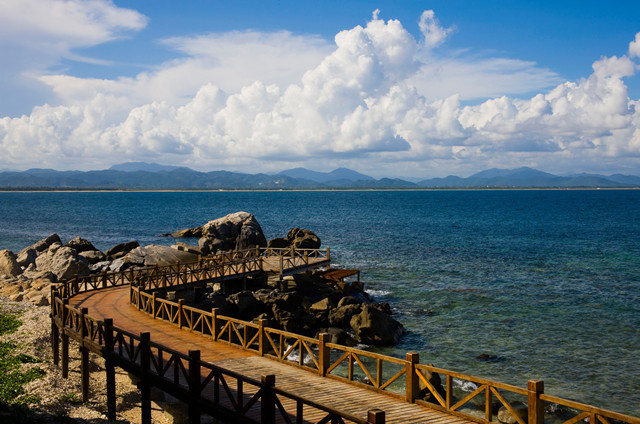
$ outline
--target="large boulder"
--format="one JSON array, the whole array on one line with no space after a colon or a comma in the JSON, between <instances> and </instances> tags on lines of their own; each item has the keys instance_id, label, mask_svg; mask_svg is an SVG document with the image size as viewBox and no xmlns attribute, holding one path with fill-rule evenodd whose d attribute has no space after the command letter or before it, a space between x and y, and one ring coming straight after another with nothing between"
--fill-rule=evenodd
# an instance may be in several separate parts
<instances>
[{"instance_id":1,"label":"large boulder","mask_svg":"<svg viewBox=\"0 0 640 424\"><path fill-rule=\"evenodd\" d=\"M351 327L354 331L359 342L367 344L380 345L393 345L397 343L400 337L405 331L401 323L400 323L387 314L375 308L364 304L361 313L353 316L350 322Z\"/></svg>"},{"instance_id":2,"label":"large boulder","mask_svg":"<svg viewBox=\"0 0 640 424\"><path fill-rule=\"evenodd\" d=\"M0 274L14 277L22 273L22 269L17 263L15 254L9 250L5 249L0 251Z\"/></svg>"},{"instance_id":3,"label":"large boulder","mask_svg":"<svg viewBox=\"0 0 640 424\"><path fill-rule=\"evenodd\" d=\"M40 254L48 249L52 244L57 243L61 244L61 240L59 236L55 233L21 250L17 255L17 261L20 266L24 268L28 267L30 263L31 264L35 264L35 260Z\"/></svg>"},{"instance_id":4,"label":"large boulder","mask_svg":"<svg viewBox=\"0 0 640 424\"><path fill-rule=\"evenodd\" d=\"M210 221L202 227L203 236L199 240L199 246L204 254L212 254L218 251L226 251L236 249L243 249L256 246L266 247L267 243L266 239L260 226L254 215L246 212L236 212L214 220Z\"/></svg>"},{"instance_id":5,"label":"large boulder","mask_svg":"<svg viewBox=\"0 0 640 424\"><path fill-rule=\"evenodd\" d=\"M432 372L428 370L421 370L417 371L420 372L436 391L439 396L443 399L446 398L446 393L444 388L442 385L442 381L440 375L437 373ZM430 389L428 387L422 380L418 378L420 391L417 398L419 398L432 403L439 404L439 403L435 395L431 393Z\"/></svg>"},{"instance_id":6,"label":"large boulder","mask_svg":"<svg viewBox=\"0 0 640 424\"><path fill-rule=\"evenodd\" d=\"M80 237L76 237L63 245L74 249L79 253L89 251L95 251L99 250L92 245L92 243L87 240Z\"/></svg>"},{"instance_id":7,"label":"large boulder","mask_svg":"<svg viewBox=\"0 0 640 424\"><path fill-rule=\"evenodd\" d=\"M503 424L517 424L518 422L508 409L503 405L499 410L497 416L498 421ZM528 418L528 407L523 403L519 401L515 401L510 403L510 405L516 414L522 421L527 422Z\"/></svg>"},{"instance_id":8,"label":"large boulder","mask_svg":"<svg viewBox=\"0 0 640 424\"><path fill-rule=\"evenodd\" d=\"M106 260L106 255L102 252L98 250L90 250L86 251L82 251L78 254L82 256L88 261L89 264L93 265Z\"/></svg>"},{"instance_id":9,"label":"large boulder","mask_svg":"<svg viewBox=\"0 0 640 424\"><path fill-rule=\"evenodd\" d=\"M312 231L307 229L303 229L295 227L289 230L286 237L290 242L290 245L296 248L301 249L319 249L321 245L321 241L319 237Z\"/></svg>"},{"instance_id":10,"label":"large boulder","mask_svg":"<svg viewBox=\"0 0 640 424\"><path fill-rule=\"evenodd\" d=\"M242 319L252 319L261 314L263 310L260 303L257 301L252 292L247 290L248 291L242 291L231 295L227 297L227 302L234 306L238 316Z\"/></svg>"},{"instance_id":11,"label":"large boulder","mask_svg":"<svg viewBox=\"0 0 640 424\"><path fill-rule=\"evenodd\" d=\"M139 266L161 266L174 265L177 263L190 263L198 261L198 255L193 254L185 251L178 250L168 246L154 245L144 246L140 246L128 252L122 259L122 263L130 263Z\"/></svg>"},{"instance_id":12,"label":"large boulder","mask_svg":"<svg viewBox=\"0 0 640 424\"><path fill-rule=\"evenodd\" d=\"M44 252L37 257L36 262L36 267L39 272L48 271L56 275L58 281L69 279L76 275L86 275L90 272L87 260L81 256L73 249L69 247L63 246L59 243L54 243Z\"/></svg>"},{"instance_id":13,"label":"large boulder","mask_svg":"<svg viewBox=\"0 0 640 424\"><path fill-rule=\"evenodd\" d=\"M361 304L346 304L344 305L340 305L329 313L328 319L330 324L335 327L345 328L350 326L351 319L356 315L362 313L362 308Z\"/></svg>"},{"instance_id":14,"label":"large boulder","mask_svg":"<svg viewBox=\"0 0 640 424\"><path fill-rule=\"evenodd\" d=\"M137 241L128 241L130 242L121 243L111 248L105 252L105 254L109 260L114 260L120 258L124 256L132 250L140 246Z\"/></svg>"}]
</instances>

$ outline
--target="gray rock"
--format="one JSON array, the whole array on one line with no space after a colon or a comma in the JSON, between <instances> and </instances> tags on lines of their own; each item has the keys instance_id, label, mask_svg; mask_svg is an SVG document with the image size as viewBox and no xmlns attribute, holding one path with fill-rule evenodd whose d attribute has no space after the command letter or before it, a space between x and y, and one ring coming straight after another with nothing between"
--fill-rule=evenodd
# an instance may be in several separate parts
<instances>
[{"instance_id":1,"label":"gray rock","mask_svg":"<svg viewBox=\"0 0 640 424\"><path fill-rule=\"evenodd\" d=\"M267 243L262 230L258 222L252 214L245 212L236 212L214 220L210 221L202 227L203 237L199 239L199 246L204 254L211 254L220 250L225 251L236 249L243 249L256 246L266 247Z\"/></svg>"},{"instance_id":2,"label":"gray rock","mask_svg":"<svg viewBox=\"0 0 640 424\"><path fill-rule=\"evenodd\" d=\"M98 251L92 244L92 243L87 240L80 237L76 237L63 245L74 249L79 253L90 251Z\"/></svg>"},{"instance_id":3,"label":"gray rock","mask_svg":"<svg viewBox=\"0 0 640 424\"><path fill-rule=\"evenodd\" d=\"M122 257L135 248L140 246L137 241L128 241L130 242L121 243L111 248L104 253L108 258L112 260L117 258Z\"/></svg>"},{"instance_id":4,"label":"gray rock","mask_svg":"<svg viewBox=\"0 0 640 424\"><path fill-rule=\"evenodd\" d=\"M79 255L84 257L87 261L88 263L92 265L101 262L105 261L106 257L106 255L102 252L98 250L89 250L87 251L83 251L79 252Z\"/></svg>"},{"instance_id":5,"label":"gray rock","mask_svg":"<svg viewBox=\"0 0 640 424\"><path fill-rule=\"evenodd\" d=\"M10 250L5 249L0 251L0 274L12 276L14 277L22 273L22 269L19 265L16 260L16 255Z\"/></svg>"},{"instance_id":6,"label":"gray rock","mask_svg":"<svg viewBox=\"0 0 640 424\"><path fill-rule=\"evenodd\" d=\"M198 238L203 236L203 231L202 227L198 227L194 228L190 228L176 231L170 234L171 237L178 238L194 238L198 237Z\"/></svg>"},{"instance_id":7,"label":"gray rock","mask_svg":"<svg viewBox=\"0 0 640 424\"><path fill-rule=\"evenodd\" d=\"M362 309L361 304L349 304L345 305L339 306L331 311L328 317L330 324L335 327L349 327L352 317L356 315L361 313Z\"/></svg>"},{"instance_id":8,"label":"gray rock","mask_svg":"<svg viewBox=\"0 0 640 424\"><path fill-rule=\"evenodd\" d=\"M35 260L37 256L48 249L52 244L57 243L61 244L61 240L59 236L55 233L21 250L17 255L17 261L19 265L25 268L31 263L35 264Z\"/></svg>"},{"instance_id":9,"label":"gray rock","mask_svg":"<svg viewBox=\"0 0 640 424\"><path fill-rule=\"evenodd\" d=\"M403 326L397 321L387 314L367 305L364 305L361 313L352 317L350 324L354 331L359 342L368 344L379 345L392 345L397 343L400 337L405 331Z\"/></svg>"},{"instance_id":10,"label":"gray rock","mask_svg":"<svg viewBox=\"0 0 640 424\"><path fill-rule=\"evenodd\" d=\"M427 370L419 370L418 372L422 373L425 378L434 388L438 394L442 399L446 399L446 393L444 388L442 385L442 381L440 375ZM432 403L439 404L438 400L431 392L425 383L420 379L418 379L420 391L417 398L419 398Z\"/></svg>"},{"instance_id":11,"label":"gray rock","mask_svg":"<svg viewBox=\"0 0 640 424\"><path fill-rule=\"evenodd\" d=\"M315 303L310 306L310 311L313 313L320 313L329 312L333 307L331 300L327 297Z\"/></svg>"},{"instance_id":12,"label":"gray rock","mask_svg":"<svg viewBox=\"0 0 640 424\"><path fill-rule=\"evenodd\" d=\"M192 263L198 261L198 255L193 254L188 252L175 249L168 246L154 245L148 245L150 246L138 247L128 252L126 256L122 258L123 262L127 262L139 266L161 266L174 265L177 263Z\"/></svg>"},{"instance_id":13,"label":"gray rock","mask_svg":"<svg viewBox=\"0 0 640 424\"><path fill-rule=\"evenodd\" d=\"M290 244L296 248L303 249L319 249L321 245L321 241L319 237L312 231L307 229L303 229L295 227L289 230L286 237L290 242Z\"/></svg>"},{"instance_id":14,"label":"gray rock","mask_svg":"<svg viewBox=\"0 0 640 424\"><path fill-rule=\"evenodd\" d=\"M345 296L339 300L337 307L341 307L347 305L356 305L360 304L364 302L352 296Z\"/></svg>"},{"instance_id":15,"label":"gray rock","mask_svg":"<svg viewBox=\"0 0 640 424\"><path fill-rule=\"evenodd\" d=\"M268 241L267 247L276 249L281 248L289 248L291 244L290 240L286 238L274 238L274 239Z\"/></svg>"},{"instance_id":16,"label":"gray rock","mask_svg":"<svg viewBox=\"0 0 640 424\"><path fill-rule=\"evenodd\" d=\"M26 268L30 265L35 265L35 261L38 255L35 249L24 249L18 253L16 260L19 266Z\"/></svg>"},{"instance_id":17,"label":"gray rock","mask_svg":"<svg viewBox=\"0 0 640 424\"><path fill-rule=\"evenodd\" d=\"M528 407L523 403L519 401L510 402L510 406L514 409L514 411L519 418L526 423L528 419ZM503 424L517 424L517 421L512 414L508 411L506 407L502 406L499 410L497 416L498 421Z\"/></svg>"},{"instance_id":18,"label":"gray rock","mask_svg":"<svg viewBox=\"0 0 640 424\"><path fill-rule=\"evenodd\" d=\"M251 291L241 291L227 297L227 300L230 304L235 305L238 315L242 319L252 319L263 312L260 303L256 300Z\"/></svg>"},{"instance_id":19,"label":"gray rock","mask_svg":"<svg viewBox=\"0 0 640 424\"><path fill-rule=\"evenodd\" d=\"M79 256L75 250L69 247L65 247L58 243L54 243L44 252L40 254L36 260L36 267L38 271L49 271L56 275L58 281L70 279L76 275L86 275L90 272L87 260L81 256Z\"/></svg>"}]
</instances>

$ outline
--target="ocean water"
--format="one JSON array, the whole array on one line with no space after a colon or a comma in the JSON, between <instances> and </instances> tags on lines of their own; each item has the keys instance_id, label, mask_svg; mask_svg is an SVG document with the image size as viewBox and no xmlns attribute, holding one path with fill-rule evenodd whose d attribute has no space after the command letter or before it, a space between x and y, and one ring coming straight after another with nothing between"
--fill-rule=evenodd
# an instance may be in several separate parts
<instances>
[{"instance_id":1,"label":"ocean water","mask_svg":"<svg viewBox=\"0 0 640 424\"><path fill-rule=\"evenodd\" d=\"M64 241L79 235L103 250L127 240L137 240L142 244L172 244L174 240L157 235L198 225L239 209L254 213L268 238L283 236L293 225L315 231L331 249L334 265L361 269L366 288L380 301L387 301L408 331L397 346L378 350L402 358L407 351L419 352L421 362L525 387L528 379L543 378L546 392L640 417L640 190L580 190L534 191L507 191L160 192L0 193L0 247L16 251L56 231ZM494 355L494 361L483 361L477 358L481 354Z\"/></svg>"}]
</instances>

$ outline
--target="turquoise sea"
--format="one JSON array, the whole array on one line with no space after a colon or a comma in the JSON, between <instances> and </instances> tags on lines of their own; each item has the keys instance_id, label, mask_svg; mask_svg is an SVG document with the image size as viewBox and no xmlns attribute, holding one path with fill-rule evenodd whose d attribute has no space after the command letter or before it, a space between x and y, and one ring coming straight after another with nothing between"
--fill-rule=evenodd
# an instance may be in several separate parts
<instances>
[{"instance_id":1,"label":"turquoise sea","mask_svg":"<svg viewBox=\"0 0 640 424\"><path fill-rule=\"evenodd\" d=\"M282 236L293 226L313 229L331 249L335 265L362 269L362 279L378 301L388 301L408 331L398 345L383 352L404 357L404 352L417 351L424 363L522 386L531 378L544 379L546 392L640 417L640 190L578 190L536 191L505 191L159 192L0 193L0 247L16 251L56 231L64 241L80 235L104 250L122 241L137 240L142 244L173 244L173 240L157 235L196 225L241 209L255 214L268 238ZM490 362L477 359L480 354L495 355Z\"/></svg>"}]
</instances>

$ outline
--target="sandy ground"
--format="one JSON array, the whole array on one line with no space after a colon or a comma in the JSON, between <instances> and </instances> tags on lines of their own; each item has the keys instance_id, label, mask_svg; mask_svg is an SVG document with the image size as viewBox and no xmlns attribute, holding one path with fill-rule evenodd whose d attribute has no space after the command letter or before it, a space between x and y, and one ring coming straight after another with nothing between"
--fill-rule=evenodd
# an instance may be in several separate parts
<instances>
[{"instance_id":1,"label":"sandy ground","mask_svg":"<svg viewBox=\"0 0 640 424\"><path fill-rule=\"evenodd\" d=\"M106 415L106 384L103 358L90 354L90 401L82 404L80 365L80 356L78 346L70 342L69 352L70 358L68 379L62 379L61 370L53 364L50 337L50 308L45 306L37 307L25 302L12 302L5 298L0 298L0 308L3 312L21 311L22 326L14 333L0 336L2 341L15 341L18 345L18 350L14 353L24 353L37 358L43 362L32 364L24 364L24 370L36 366L45 370L45 376L28 384L26 390L28 394L40 396L40 403L28 405L36 414L36 422L67 423L108 423ZM126 372L116 368L117 423L140 423L140 413L139 392ZM182 405L168 404L164 401L164 395L160 392L153 392L151 397L158 401L152 403L152 422L162 424L185 422ZM164 409L178 411L174 416L168 413ZM5 422L1 415L0 422Z\"/></svg>"}]
</instances>

